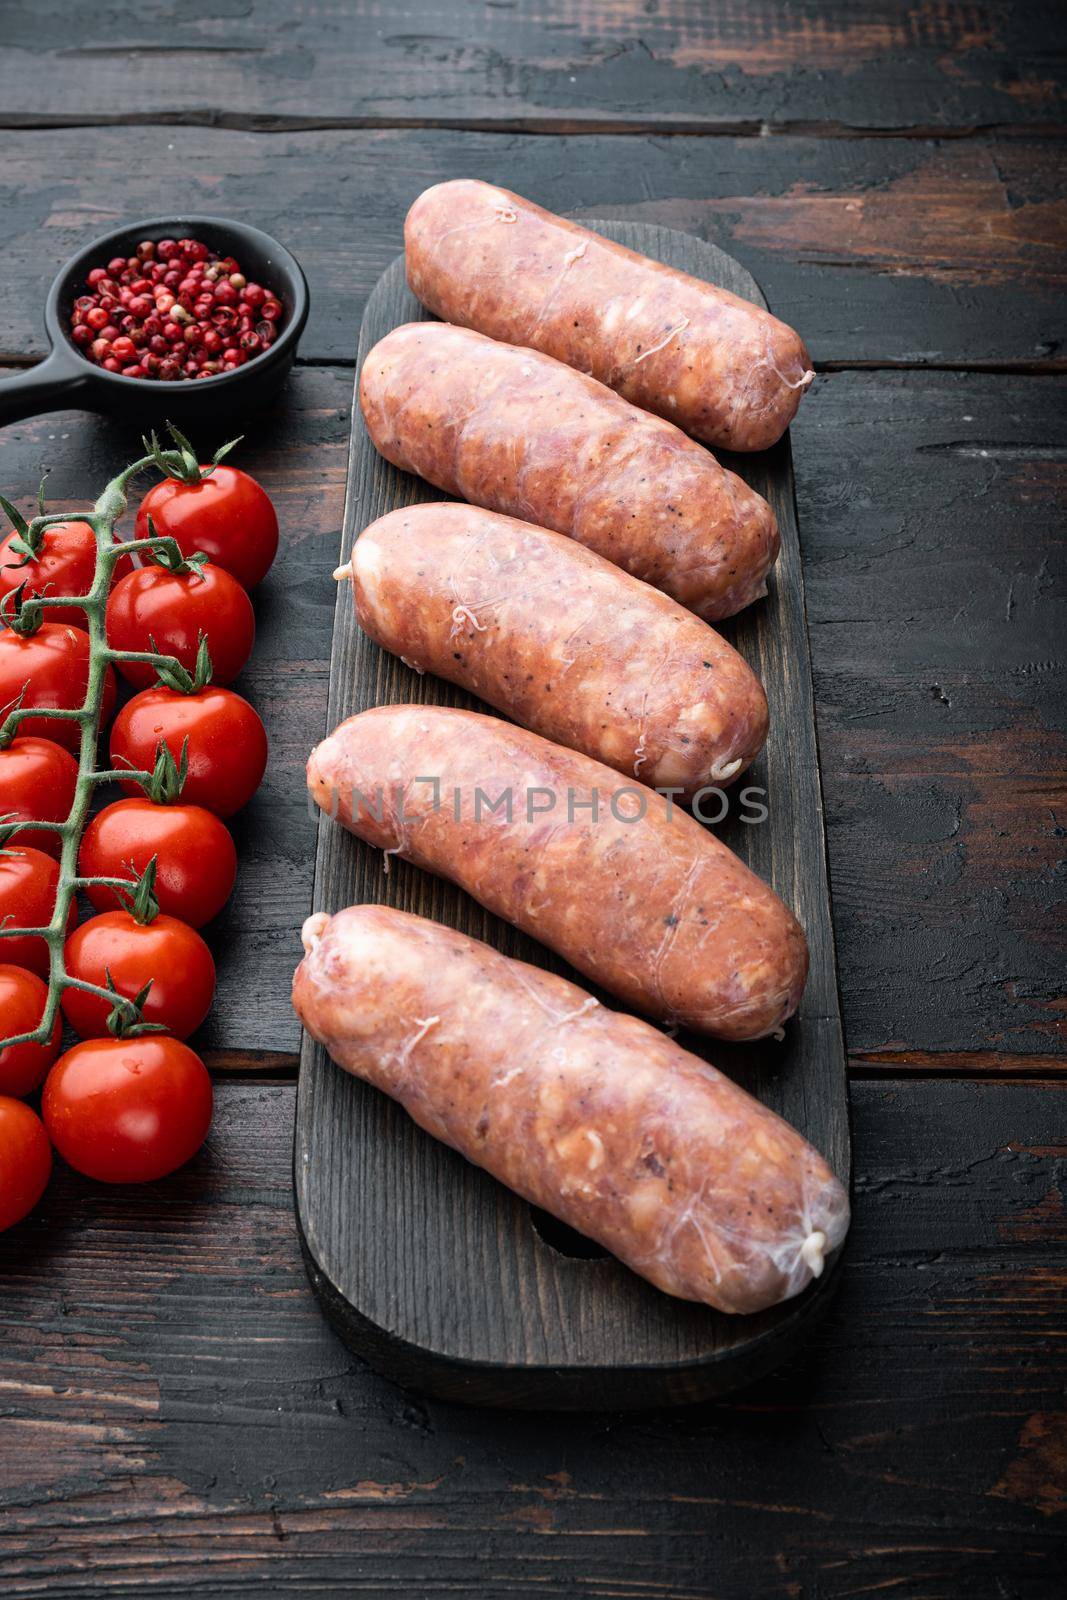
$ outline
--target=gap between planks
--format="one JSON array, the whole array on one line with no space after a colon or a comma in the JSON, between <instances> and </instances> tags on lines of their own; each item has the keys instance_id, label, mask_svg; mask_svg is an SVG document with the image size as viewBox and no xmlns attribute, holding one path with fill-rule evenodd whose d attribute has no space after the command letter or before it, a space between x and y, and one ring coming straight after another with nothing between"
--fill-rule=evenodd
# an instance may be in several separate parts
<instances>
[{"instance_id":1,"label":"gap between planks","mask_svg":"<svg viewBox=\"0 0 1067 1600\"><path fill-rule=\"evenodd\" d=\"M182 110L62 115L54 112L0 113L0 129L28 131L131 126L198 127L272 135L325 131L444 131L510 135L521 134L567 137L578 135L618 136L760 138L806 137L827 139L958 140L987 137L1057 141L1067 138L1067 124L994 122L955 125L921 124L899 127L855 125L829 120L796 120L651 118L524 116L510 118L275 115L228 112L203 107Z\"/></svg>"},{"instance_id":2,"label":"gap between planks","mask_svg":"<svg viewBox=\"0 0 1067 1600\"><path fill-rule=\"evenodd\" d=\"M895 359L813 360L812 365L817 375L826 376L854 371L949 372L971 373L998 376L1054 376L1067 372L1067 355L1029 360L1002 360L978 357L971 360L931 361ZM303 357L296 355L295 366L310 368L320 367L354 371L356 360L345 357ZM8 357L0 354L0 364L19 365L32 365L27 357Z\"/></svg>"},{"instance_id":3,"label":"gap between planks","mask_svg":"<svg viewBox=\"0 0 1067 1600\"><path fill-rule=\"evenodd\" d=\"M986 359L934 361L891 359L813 360L812 365L817 374L824 377L856 371L933 373L944 372L1011 377L1035 377L1058 376L1067 372L1067 355L1024 361ZM355 371L355 359L344 357L302 357L298 354L294 362L297 369ZM0 368L26 370L46 359L47 351L42 350L31 354L0 351Z\"/></svg>"},{"instance_id":4,"label":"gap between planks","mask_svg":"<svg viewBox=\"0 0 1067 1600\"><path fill-rule=\"evenodd\" d=\"M930 1052L904 1049L891 1051L858 1053L847 1056L849 1081L889 1081L897 1083L932 1081L969 1081L977 1083L1052 1083L1067 1080L1067 1058L1054 1055L999 1054L994 1051ZM220 1050L203 1051L203 1059L213 1073L249 1082L262 1081L265 1085L296 1079L299 1059L297 1053Z\"/></svg>"}]
</instances>

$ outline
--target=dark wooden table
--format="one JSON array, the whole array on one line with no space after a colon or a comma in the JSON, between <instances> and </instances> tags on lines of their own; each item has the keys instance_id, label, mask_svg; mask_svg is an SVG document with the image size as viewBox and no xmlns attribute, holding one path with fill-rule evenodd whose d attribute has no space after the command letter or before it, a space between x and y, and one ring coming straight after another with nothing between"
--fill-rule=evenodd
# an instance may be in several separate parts
<instances>
[{"instance_id":1,"label":"dark wooden table","mask_svg":"<svg viewBox=\"0 0 1067 1600\"><path fill-rule=\"evenodd\" d=\"M0 365L17 369L42 354L41 297L56 265L92 232L181 203L258 222L298 252L312 281L313 317L284 403L251 424L241 458L278 499L284 552L261 596L258 653L244 683L268 720L274 754L265 789L239 823L241 885L218 931L220 998L202 1044L218 1073L217 1120L205 1152L177 1177L148 1189L108 1191L61 1172L34 1218L0 1239L0 1587L5 1595L609 1596L627 1600L1027 1597L1057 1593L1067 1501L1062 903L1064 810L1063 589L1054 536L1065 488L1063 43L1046 3L664 0L375 0L283 5L277 0L125 0L113 8L9 0L0 13L0 182L4 203ZM558 210L656 220L712 238L751 267L778 313L806 333L820 376L793 430L842 992L852 1075L857 1215L842 1288L828 1322L792 1368L725 1404L671 1414L555 1418L470 1412L405 1395L364 1369L328 1331L306 1284L294 1234L289 1170L297 1031L284 1003L310 887L313 826L303 803L302 762L321 730L357 322L369 287L400 246L403 211L423 185L458 173L498 180ZM3 491L26 501L44 465L58 505L83 504L138 445L119 425L63 413L0 433Z\"/></svg>"}]
</instances>

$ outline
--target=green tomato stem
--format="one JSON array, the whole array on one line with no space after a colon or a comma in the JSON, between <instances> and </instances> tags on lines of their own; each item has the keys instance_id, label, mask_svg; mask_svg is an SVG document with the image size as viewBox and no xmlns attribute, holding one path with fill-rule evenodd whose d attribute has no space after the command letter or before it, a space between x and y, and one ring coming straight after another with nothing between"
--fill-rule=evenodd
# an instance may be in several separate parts
<instances>
[{"instance_id":1,"label":"green tomato stem","mask_svg":"<svg viewBox=\"0 0 1067 1600\"><path fill-rule=\"evenodd\" d=\"M175 539L167 535L158 535L150 538L143 538L114 544L112 550L116 557L149 550L156 551L163 550L176 559L182 559L182 553Z\"/></svg>"},{"instance_id":2,"label":"green tomato stem","mask_svg":"<svg viewBox=\"0 0 1067 1600\"><path fill-rule=\"evenodd\" d=\"M166 666L172 670L176 669L181 670L181 664L176 657L150 652L125 651L115 650L109 647L105 651L106 660L111 663L124 662L144 663L159 666Z\"/></svg>"},{"instance_id":3,"label":"green tomato stem","mask_svg":"<svg viewBox=\"0 0 1067 1600\"><path fill-rule=\"evenodd\" d=\"M72 989L101 999L108 1002L109 1006L121 1005L134 1013L137 1009L129 998L98 985L82 980L66 976L63 987L67 989Z\"/></svg>"},{"instance_id":4,"label":"green tomato stem","mask_svg":"<svg viewBox=\"0 0 1067 1600\"><path fill-rule=\"evenodd\" d=\"M16 735L17 728L23 721L33 717L58 720L80 720L84 713L84 707L80 710L70 710L55 708L25 708L19 707L8 714L0 728L0 747L6 747Z\"/></svg>"},{"instance_id":5,"label":"green tomato stem","mask_svg":"<svg viewBox=\"0 0 1067 1600\"><path fill-rule=\"evenodd\" d=\"M92 527L96 542L96 566L90 591L80 596L48 596L33 604L75 606L84 611L90 644L88 678L84 704L77 710L19 707L9 713L0 725L0 749L9 743L20 723L30 717L77 721L80 728L77 787L69 815L62 824L36 824L52 828L62 839L58 884L52 917L46 928L22 929L0 926L0 961L3 954L3 939L20 935L44 938L49 950L48 996L40 1024L35 1029L0 1040L0 1050L22 1043L46 1043L51 1037L64 989L74 988L137 1012L132 1000L73 977L65 970L64 949L68 917L77 889L92 881L129 887L123 880L83 879L77 875L78 854L96 784L114 780L151 780L152 774L132 770L119 772L97 769L96 759L107 671L113 661L129 660L177 667L174 657L111 650L106 640L105 611L115 564L124 554L168 546L180 555L175 541L166 535L117 543L114 538L114 526L127 508L128 486L139 473L152 466L164 476L171 452L161 452L160 458L147 454L126 468L106 486L91 512L40 514L28 524L29 536L59 522L85 521Z\"/></svg>"},{"instance_id":6,"label":"green tomato stem","mask_svg":"<svg viewBox=\"0 0 1067 1600\"><path fill-rule=\"evenodd\" d=\"M93 771L87 774L87 781L93 784L131 780L138 783L151 781L153 774L139 769L129 768L129 769Z\"/></svg>"},{"instance_id":7,"label":"green tomato stem","mask_svg":"<svg viewBox=\"0 0 1067 1600\"><path fill-rule=\"evenodd\" d=\"M41 595L34 594L26 603L42 609L68 606L72 603L69 598L63 596Z\"/></svg>"}]
</instances>

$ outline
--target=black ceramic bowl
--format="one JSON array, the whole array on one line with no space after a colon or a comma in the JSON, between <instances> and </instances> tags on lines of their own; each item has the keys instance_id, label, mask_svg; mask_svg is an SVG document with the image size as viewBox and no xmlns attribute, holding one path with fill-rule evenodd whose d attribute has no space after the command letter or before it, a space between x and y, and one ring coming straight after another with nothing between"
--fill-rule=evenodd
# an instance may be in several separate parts
<instances>
[{"instance_id":1,"label":"black ceramic bowl","mask_svg":"<svg viewBox=\"0 0 1067 1600\"><path fill-rule=\"evenodd\" d=\"M165 419L209 419L250 411L268 403L282 384L292 364L310 307L307 283L297 260L273 238L254 227L217 217L187 214L136 221L92 240L66 263L54 280L45 306L45 323L51 351L44 361L24 374L0 382L0 424L47 411L71 408L119 414L148 427ZM140 240L197 237L221 253L236 256L247 276L273 292L283 306L276 340L268 349L232 372L192 381L164 382L112 374L85 358L69 336L73 301L86 290L87 272L118 254L131 255Z\"/></svg>"}]
</instances>

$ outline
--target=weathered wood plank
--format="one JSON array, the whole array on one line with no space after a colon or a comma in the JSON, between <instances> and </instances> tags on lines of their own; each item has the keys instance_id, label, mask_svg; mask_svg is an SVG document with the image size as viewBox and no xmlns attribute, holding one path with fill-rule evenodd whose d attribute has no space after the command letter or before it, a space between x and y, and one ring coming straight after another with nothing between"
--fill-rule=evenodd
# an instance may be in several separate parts
<instances>
[{"instance_id":1,"label":"weathered wood plank","mask_svg":"<svg viewBox=\"0 0 1067 1600\"><path fill-rule=\"evenodd\" d=\"M132 217L158 215L169 191L203 212L251 217L296 251L311 278L312 313L301 351L306 359L352 361L362 302L401 246L403 214L424 186L471 173L502 183L556 210L661 223L711 239L750 268L777 314L802 331L819 365L857 362L1067 364L1060 334L1062 300L1067 282L1067 216L1059 145L1025 140L909 141L786 139L590 138L501 137L482 133L303 133L268 137L206 129L94 130L91 189L84 182L85 134L75 130L5 133L0 189L5 211L6 292L0 305L0 352L21 361L42 353L41 306L52 272L88 238Z\"/></svg>"},{"instance_id":2,"label":"weathered wood plank","mask_svg":"<svg viewBox=\"0 0 1067 1600\"><path fill-rule=\"evenodd\" d=\"M1052 536L1064 517L1063 402L1058 381L937 373L855 374L820 377L793 430L841 986L849 1049L878 1054L886 1071L909 1069L909 1052L1008 1051L1020 1058L1060 1054L1062 962L1057 955L1062 892L1062 801L1056 788L1064 765L1063 560ZM252 424L238 458L278 499L285 542L280 560L257 599L260 637L244 686L266 716L273 749L265 787L238 825L242 862L237 897L212 934L220 971L220 993L205 1036L210 1049L295 1053L299 1037L287 1002L300 922L310 904L314 827L304 802L303 762L325 726L326 683L347 446L351 371L298 371L281 406ZM3 430L3 492L27 506L43 465L53 466L48 488L60 507L75 507L138 449L119 424L61 413Z\"/></svg>"},{"instance_id":3,"label":"weathered wood plank","mask_svg":"<svg viewBox=\"0 0 1067 1600\"><path fill-rule=\"evenodd\" d=\"M1013 1078L1039 1078L1067 1073L1067 1054L1022 1054L995 1049L964 1051L926 1051L901 1045L853 1053L849 1057L849 1076L883 1080L906 1073L910 1076L931 1076L970 1080L990 1075L1004 1082ZM232 1070L254 1070L261 1058L250 1056L242 1064L242 1057L234 1055Z\"/></svg>"},{"instance_id":4,"label":"weathered wood plank","mask_svg":"<svg viewBox=\"0 0 1067 1600\"><path fill-rule=\"evenodd\" d=\"M1065 672L1064 447L1067 396L1054 380L929 375L917 386L902 374L849 375L832 406L821 407L819 387L799 416L794 440L837 936L849 1044L853 1050L994 1048L1020 1053L1064 1051L1062 926L1064 914L1063 773L1067 764Z\"/></svg>"},{"instance_id":5,"label":"weathered wood plank","mask_svg":"<svg viewBox=\"0 0 1067 1600\"><path fill-rule=\"evenodd\" d=\"M141 1190L104 1189L61 1170L35 1218L0 1238L3 1337L0 1341L0 1502L5 1508L0 1585L11 1598L46 1592L53 1600L125 1592L230 1600L268 1586L271 1596L539 1595L736 1600L817 1594L830 1600L886 1589L929 1600L1042 1600L1053 1591L1066 1491L1061 1351L1064 1306L1063 1091L1040 1085L856 1085L853 1111L860 1162L853 1241L836 1304L808 1350L783 1374L727 1404L668 1414L600 1416L561 1431L558 1417L471 1412L406 1395L362 1368L329 1332L306 1285L293 1229L290 1181L293 1086L224 1083L208 1148L180 1175Z\"/></svg>"},{"instance_id":6,"label":"weathered wood plank","mask_svg":"<svg viewBox=\"0 0 1067 1600\"><path fill-rule=\"evenodd\" d=\"M775 0L710 5L698 0L532 0L369 0L355 7L343 0L288 5L268 0L238 6L191 0L177 10L160 0L128 0L108 14L106 30L95 11L18 0L5 8L0 108L7 119L92 121L134 116L210 116L259 127L328 118L568 128L659 124L702 128L802 121L879 129L1052 121L1062 116L1062 15L1036 0L1010 4L928 0L904 8L890 0L806 0L786 6Z\"/></svg>"}]
</instances>

